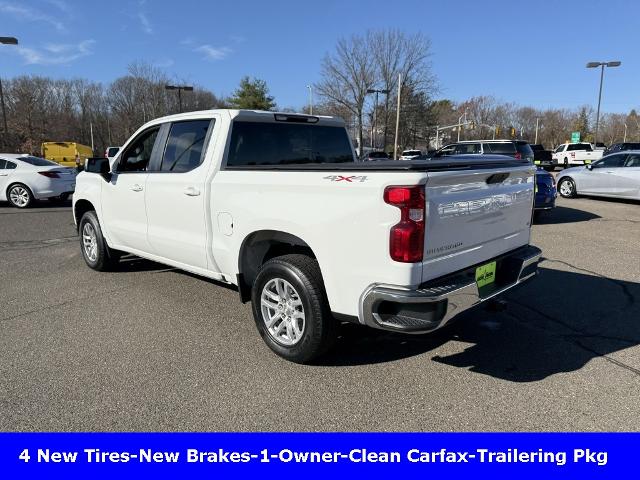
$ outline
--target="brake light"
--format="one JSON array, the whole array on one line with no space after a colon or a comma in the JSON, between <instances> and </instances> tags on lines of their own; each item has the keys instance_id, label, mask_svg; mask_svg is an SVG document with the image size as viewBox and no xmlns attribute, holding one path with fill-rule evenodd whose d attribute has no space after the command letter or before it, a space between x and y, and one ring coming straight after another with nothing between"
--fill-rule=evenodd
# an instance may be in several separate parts
<instances>
[{"instance_id":1,"label":"brake light","mask_svg":"<svg viewBox=\"0 0 640 480\"><path fill-rule=\"evenodd\" d=\"M57 172L53 171L38 171L39 174L49 178L60 178Z\"/></svg>"},{"instance_id":2,"label":"brake light","mask_svg":"<svg viewBox=\"0 0 640 480\"><path fill-rule=\"evenodd\" d=\"M515 157L517 159L521 159L522 157L521 153L520 152L516 152Z\"/></svg>"},{"instance_id":3,"label":"brake light","mask_svg":"<svg viewBox=\"0 0 640 480\"><path fill-rule=\"evenodd\" d=\"M395 261L407 263L422 262L424 247L425 221L425 206L424 185L414 186L388 186L384 192L384 202L399 208L401 213L400 222L391 227L389 249L391 258Z\"/></svg>"}]
</instances>

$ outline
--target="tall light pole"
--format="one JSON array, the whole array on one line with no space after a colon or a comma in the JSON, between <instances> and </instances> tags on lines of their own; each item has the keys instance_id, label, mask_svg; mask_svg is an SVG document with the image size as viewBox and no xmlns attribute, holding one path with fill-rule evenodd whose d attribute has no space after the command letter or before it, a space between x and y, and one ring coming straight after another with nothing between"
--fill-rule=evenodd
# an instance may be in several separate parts
<instances>
[{"instance_id":1,"label":"tall light pole","mask_svg":"<svg viewBox=\"0 0 640 480\"><path fill-rule=\"evenodd\" d=\"M4 131L3 140L2 144L4 145L4 139L8 134L8 129L5 104L1 78L0 79L0 101L2 110ZM13 45L18 45L18 40L14 37L0 37L0 44Z\"/></svg>"},{"instance_id":2,"label":"tall light pole","mask_svg":"<svg viewBox=\"0 0 640 480\"><path fill-rule=\"evenodd\" d=\"M596 143L598 138L599 122L600 110L602 91L604 71L604 67L617 67L621 65L621 61L611 61L607 62L589 62L586 64L586 68L594 68L601 67L601 71L599 91L597 111L595 132L594 139L594 144Z\"/></svg>"},{"instance_id":3,"label":"tall light pole","mask_svg":"<svg viewBox=\"0 0 640 480\"><path fill-rule=\"evenodd\" d=\"M182 111L182 101L181 92L184 91L193 91L193 86L181 85L165 85L165 89L168 90L177 90L178 92L179 109L179 113L183 112Z\"/></svg>"},{"instance_id":4,"label":"tall light pole","mask_svg":"<svg viewBox=\"0 0 640 480\"><path fill-rule=\"evenodd\" d=\"M375 94L375 99L374 116L373 121L372 138L371 142L372 148L376 148L376 139L377 119L378 97L380 93L389 95L389 90L383 89L368 89L367 94Z\"/></svg>"},{"instance_id":5,"label":"tall light pole","mask_svg":"<svg viewBox=\"0 0 640 480\"><path fill-rule=\"evenodd\" d=\"M398 160L397 154L397 150L398 144L400 113L401 97L402 79L402 75L403 74L399 73L398 78L398 90L397 101L396 124L395 129L394 152L394 160Z\"/></svg>"},{"instance_id":6,"label":"tall light pole","mask_svg":"<svg viewBox=\"0 0 640 480\"><path fill-rule=\"evenodd\" d=\"M313 95L312 86L310 85L306 85L309 91L309 114L312 115L313 115Z\"/></svg>"}]
</instances>

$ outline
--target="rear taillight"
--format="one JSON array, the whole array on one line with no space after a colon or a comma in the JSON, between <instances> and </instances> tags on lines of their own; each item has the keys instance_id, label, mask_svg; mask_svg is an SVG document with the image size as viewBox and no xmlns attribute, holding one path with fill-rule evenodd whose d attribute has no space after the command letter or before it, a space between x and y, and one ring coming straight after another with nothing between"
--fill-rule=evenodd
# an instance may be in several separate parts
<instances>
[{"instance_id":1,"label":"rear taillight","mask_svg":"<svg viewBox=\"0 0 640 480\"><path fill-rule=\"evenodd\" d=\"M521 153L520 152L516 152L515 157L517 159L521 159L522 157Z\"/></svg>"},{"instance_id":2,"label":"rear taillight","mask_svg":"<svg viewBox=\"0 0 640 480\"><path fill-rule=\"evenodd\" d=\"M60 178L60 177L57 172L53 171L40 171L39 174L49 178Z\"/></svg>"},{"instance_id":3,"label":"rear taillight","mask_svg":"<svg viewBox=\"0 0 640 480\"><path fill-rule=\"evenodd\" d=\"M384 192L384 202L399 208L401 213L400 222L391 228L389 249L391 258L395 261L409 263L422 262L424 247L425 219L425 206L424 186L388 186Z\"/></svg>"}]
</instances>

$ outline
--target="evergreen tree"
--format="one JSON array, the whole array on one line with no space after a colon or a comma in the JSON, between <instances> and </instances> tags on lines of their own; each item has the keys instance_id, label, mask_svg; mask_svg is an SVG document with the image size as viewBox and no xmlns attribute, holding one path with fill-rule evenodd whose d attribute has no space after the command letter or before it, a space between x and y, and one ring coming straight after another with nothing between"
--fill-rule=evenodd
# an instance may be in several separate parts
<instances>
[{"instance_id":1,"label":"evergreen tree","mask_svg":"<svg viewBox=\"0 0 640 480\"><path fill-rule=\"evenodd\" d=\"M273 110L276 105L274 101L274 97L269 95L268 88L265 81L260 79L254 78L252 81L247 75L241 80L240 85L229 100L229 105L233 108L241 109L264 110Z\"/></svg>"}]
</instances>

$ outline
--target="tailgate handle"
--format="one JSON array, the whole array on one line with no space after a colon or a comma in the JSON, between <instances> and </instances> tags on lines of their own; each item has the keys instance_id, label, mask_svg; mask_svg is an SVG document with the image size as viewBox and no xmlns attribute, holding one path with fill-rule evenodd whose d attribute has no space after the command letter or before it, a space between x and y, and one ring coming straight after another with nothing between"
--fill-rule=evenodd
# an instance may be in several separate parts
<instances>
[{"instance_id":1,"label":"tailgate handle","mask_svg":"<svg viewBox=\"0 0 640 480\"><path fill-rule=\"evenodd\" d=\"M502 183L505 179L509 177L509 173L497 173L490 176L486 179L486 183L489 184L493 184Z\"/></svg>"}]
</instances>

